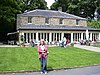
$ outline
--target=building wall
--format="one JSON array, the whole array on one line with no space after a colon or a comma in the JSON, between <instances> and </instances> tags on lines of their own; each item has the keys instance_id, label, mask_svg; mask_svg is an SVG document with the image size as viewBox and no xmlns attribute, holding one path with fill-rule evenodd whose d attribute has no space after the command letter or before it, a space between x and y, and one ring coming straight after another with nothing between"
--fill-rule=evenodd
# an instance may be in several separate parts
<instances>
[{"instance_id":1,"label":"building wall","mask_svg":"<svg viewBox=\"0 0 100 75\"><path fill-rule=\"evenodd\" d=\"M17 16L17 26L18 28L21 24L21 20L20 16Z\"/></svg>"},{"instance_id":2,"label":"building wall","mask_svg":"<svg viewBox=\"0 0 100 75\"><path fill-rule=\"evenodd\" d=\"M21 16L17 16L17 27L21 25L29 24L28 23L28 17L26 15L25 17ZM44 26L45 22L45 17L32 17L32 24L38 24L42 25L43 24ZM76 26L76 19L63 19L63 23L61 25L75 26ZM58 18L49 18L49 24L52 25L60 25L59 22L60 19ZM86 20L79 20L79 26L87 26L87 24Z\"/></svg>"},{"instance_id":3,"label":"building wall","mask_svg":"<svg viewBox=\"0 0 100 75\"><path fill-rule=\"evenodd\" d=\"M18 16L17 17L17 27L19 27L19 26L28 24L28 17Z\"/></svg>"},{"instance_id":4,"label":"building wall","mask_svg":"<svg viewBox=\"0 0 100 75\"><path fill-rule=\"evenodd\" d=\"M59 18L50 18L49 21L51 25L59 25Z\"/></svg>"},{"instance_id":5,"label":"building wall","mask_svg":"<svg viewBox=\"0 0 100 75\"><path fill-rule=\"evenodd\" d=\"M74 19L63 19L63 24L66 25L71 26L75 26L76 24L76 20Z\"/></svg>"},{"instance_id":6,"label":"building wall","mask_svg":"<svg viewBox=\"0 0 100 75\"><path fill-rule=\"evenodd\" d=\"M33 17L32 19L32 23L35 24L45 24L45 18L43 17Z\"/></svg>"},{"instance_id":7,"label":"building wall","mask_svg":"<svg viewBox=\"0 0 100 75\"><path fill-rule=\"evenodd\" d=\"M80 20L79 23L80 26L87 26L87 21L83 20Z\"/></svg>"}]
</instances>

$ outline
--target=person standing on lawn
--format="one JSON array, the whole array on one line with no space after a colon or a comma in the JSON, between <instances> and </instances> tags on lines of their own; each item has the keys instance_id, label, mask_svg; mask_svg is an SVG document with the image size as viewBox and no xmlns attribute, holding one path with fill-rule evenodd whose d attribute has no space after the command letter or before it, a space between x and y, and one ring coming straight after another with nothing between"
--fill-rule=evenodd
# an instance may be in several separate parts
<instances>
[{"instance_id":1,"label":"person standing on lawn","mask_svg":"<svg viewBox=\"0 0 100 75\"><path fill-rule=\"evenodd\" d=\"M39 58L41 65L40 63L41 67L41 74L45 73L46 75L47 73L47 54L48 50L46 45L45 44L43 39L41 39L40 44L38 46Z\"/></svg>"}]
</instances>

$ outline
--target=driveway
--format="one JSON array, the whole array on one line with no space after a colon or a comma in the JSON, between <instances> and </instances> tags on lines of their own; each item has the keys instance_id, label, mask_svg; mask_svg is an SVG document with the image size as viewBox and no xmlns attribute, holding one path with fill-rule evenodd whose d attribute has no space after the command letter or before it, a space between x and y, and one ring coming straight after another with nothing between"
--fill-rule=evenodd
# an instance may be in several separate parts
<instances>
[{"instance_id":1,"label":"driveway","mask_svg":"<svg viewBox=\"0 0 100 75\"><path fill-rule=\"evenodd\" d=\"M58 71L50 71L50 72L49 71L47 75L100 75L100 65L97 66L85 67L84 68L68 69L68 70L58 70ZM0 75L41 75L39 72L31 72L31 73L12 73L12 74L0 74ZM42 74L42 75L44 75Z\"/></svg>"},{"instance_id":2,"label":"driveway","mask_svg":"<svg viewBox=\"0 0 100 75\"><path fill-rule=\"evenodd\" d=\"M100 48L98 47L89 46L77 44L75 44L75 47L88 50L98 52L100 52Z\"/></svg>"}]
</instances>

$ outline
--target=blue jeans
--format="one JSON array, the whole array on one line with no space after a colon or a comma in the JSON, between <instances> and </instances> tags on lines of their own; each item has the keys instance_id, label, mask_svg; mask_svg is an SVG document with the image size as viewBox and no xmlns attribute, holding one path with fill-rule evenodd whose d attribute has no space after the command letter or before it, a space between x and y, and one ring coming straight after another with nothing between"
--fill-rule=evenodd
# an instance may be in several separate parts
<instances>
[{"instance_id":1,"label":"blue jeans","mask_svg":"<svg viewBox=\"0 0 100 75\"><path fill-rule=\"evenodd\" d=\"M48 71L47 70L47 58L44 58L43 55L40 59L39 57L41 67L41 71L44 72Z\"/></svg>"}]
</instances>

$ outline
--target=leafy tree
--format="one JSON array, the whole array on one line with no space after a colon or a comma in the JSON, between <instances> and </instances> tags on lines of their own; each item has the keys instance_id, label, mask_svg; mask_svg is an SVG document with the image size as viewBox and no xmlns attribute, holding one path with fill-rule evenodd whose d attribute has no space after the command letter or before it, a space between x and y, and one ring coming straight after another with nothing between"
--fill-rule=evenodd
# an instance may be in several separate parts
<instances>
[{"instance_id":1,"label":"leafy tree","mask_svg":"<svg viewBox=\"0 0 100 75\"><path fill-rule=\"evenodd\" d=\"M21 12L21 4L20 0L0 0L0 40L4 40L2 39L6 38L8 32L12 32L16 30L16 22L15 24L16 20L16 14Z\"/></svg>"},{"instance_id":2,"label":"leafy tree","mask_svg":"<svg viewBox=\"0 0 100 75\"><path fill-rule=\"evenodd\" d=\"M3 38L4 39L7 37L7 33L16 31L16 15L19 13L21 13L25 11L26 10L42 9L47 9L47 2L46 4L45 0L0 0L0 42Z\"/></svg>"},{"instance_id":3,"label":"leafy tree","mask_svg":"<svg viewBox=\"0 0 100 75\"><path fill-rule=\"evenodd\" d=\"M88 25L87 23L88 27L95 28L100 28L100 21L90 20L88 20Z\"/></svg>"},{"instance_id":4,"label":"leafy tree","mask_svg":"<svg viewBox=\"0 0 100 75\"><path fill-rule=\"evenodd\" d=\"M27 10L28 11L36 9L47 9L47 2L44 0L22 0L23 5L22 9L23 7L23 11Z\"/></svg>"},{"instance_id":5,"label":"leafy tree","mask_svg":"<svg viewBox=\"0 0 100 75\"><path fill-rule=\"evenodd\" d=\"M93 19L94 17L94 13L96 9L97 9L100 14L100 0L55 0L55 2L51 5L51 9L54 10L58 10L59 7L62 7L62 11L65 12L66 12L80 16L85 18L89 18Z\"/></svg>"},{"instance_id":6,"label":"leafy tree","mask_svg":"<svg viewBox=\"0 0 100 75\"><path fill-rule=\"evenodd\" d=\"M21 5L20 7L21 3L20 5L20 0L0 0L0 32L9 32L13 31L14 26L15 28L15 23L16 19L14 18L16 18L16 14L21 12Z\"/></svg>"}]
</instances>

